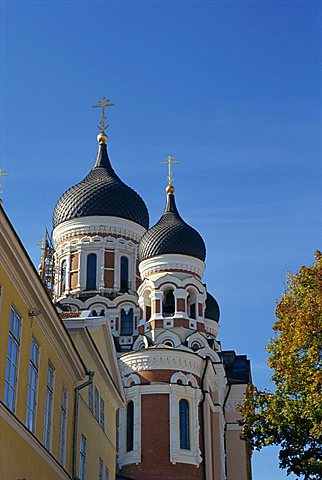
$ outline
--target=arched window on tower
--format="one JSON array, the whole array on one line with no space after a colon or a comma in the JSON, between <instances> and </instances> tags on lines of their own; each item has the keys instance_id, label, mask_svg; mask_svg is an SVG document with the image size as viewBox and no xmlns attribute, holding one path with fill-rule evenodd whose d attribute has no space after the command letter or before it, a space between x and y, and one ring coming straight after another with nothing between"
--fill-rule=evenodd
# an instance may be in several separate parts
<instances>
[{"instance_id":1,"label":"arched window on tower","mask_svg":"<svg viewBox=\"0 0 322 480\"><path fill-rule=\"evenodd\" d=\"M129 262L127 257L123 256L122 255L120 262L121 262L120 283L120 289L123 293L124 292L128 291L129 287Z\"/></svg>"},{"instance_id":2,"label":"arched window on tower","mask_svg":"<svg viewBox=\"0 0 322 480\"><path fill-rule=\"evenodd\" d=\"M126 448L127 452L132 451L134 446L134 405L133 401L129 401L127 405L127 429L126 444Z\"/></svg>"},{"instance_id":3,"label":"arched window on tower","mask_svg":"<svg viewBox=\"0 0 322 480\"><path fill-rule=\"evenodd\" d=\"M60 289L60 293L63 294L66 288L66 284L67 268L67 264L66 260L63 260L61 264L61 272Z\"/></svg>"},{"instance_id":4,"label":"arched window on tower","mask_svg":"<svg viewBox=\"0 0 322 480\"><path fill-rule=\"evenodd\" d=\"M133 309L130 309L128 313L126 313L124 309L121 309L121 328L120 335L128 336L133 334Z\"/></svg>"},{"instance_id":5,"label":"arched window on tower","mask_svg":"<svg viewBox=\"0 0 322 480\"><path fill-rule=\"evenodd\" d=\"M168 289L170 290L165 291L163 297L163 315L166 316L173 316L175 312L175 301L174 294L172 289Z\"/></svg>"},{"instance_id":6,"label":"arched window on tower","mask_svg":"<svg viewBox=\"0 0 322 480\"><path fill-rule=\"evenodd\" d=\"M189 404L187 400L185 399L181 399L179 403L179 421L180 443L180 449L189 450L190 450L190 428L189 421L190 423L189 414Z\"/></svg>"},{"instance_id":7,"label":"arched window on tower","mask_svg":"<svg viewBox=\"0 0 322 480\"><path fill-rule=\"evenodd\" d=\"M87 262L86 283L86 290L94 290L96 289L96 285L97 265L97 255L93 253L92 253L87 256Z\"/></svg>"},{"instance_id":8,"label":"arched window on tower","mask_svg":"<svg viewBox=\"0 0 322 480\"><path fill-rule=\"evenodd\" d=\"M197 297L196 293L193 289L189 289L188 292L187 307L188 305L188 314L190 318L195 319L196 319L196 313Z\"/></svg>"}]
</instances>

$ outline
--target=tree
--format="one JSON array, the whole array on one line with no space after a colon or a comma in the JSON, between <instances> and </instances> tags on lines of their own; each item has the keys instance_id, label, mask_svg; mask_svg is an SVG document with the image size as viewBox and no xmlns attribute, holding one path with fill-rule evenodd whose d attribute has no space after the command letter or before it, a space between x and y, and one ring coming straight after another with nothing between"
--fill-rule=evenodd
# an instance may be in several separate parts
<instances>
[{"instance_id":1,"label":"tree","mask_svg":"<svg viewBox=\"0 0 322 480\"><path fill-rule=\"evenodd\" d=\"M278 319L273 327L276 334L267 347L269 354L268 364L275 371L271 379L275 384L275 392L262 391L253 386L248 387L244 404L240 409L243 416L243 426L242 437L250 443L251 447L259 450L266 445L280 445L279 459L281 468L286 468L288 474L293 473L306 479L321 480L322 476L322 253L316 251L314 264L310 267L302 266L298 273L288 275L286 290L277 305L275 315Z\"/></svg>"}]
</instances>

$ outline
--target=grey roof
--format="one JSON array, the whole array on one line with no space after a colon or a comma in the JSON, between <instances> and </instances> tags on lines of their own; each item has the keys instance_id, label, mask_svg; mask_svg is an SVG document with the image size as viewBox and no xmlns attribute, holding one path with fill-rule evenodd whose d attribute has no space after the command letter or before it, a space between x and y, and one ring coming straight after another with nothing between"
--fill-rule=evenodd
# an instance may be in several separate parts
<instances>
[{"instance_id":1,"label":"grey roof","mask_svg":"<svg viewBox=\"0 0 322 480\"><path fill-rule=\"evenodd\" d=\"M106 144L99 144L99 146L96 162L89 173L84 179L74 186L68 189L59 199L55 207L53 215L53 226L54 228L62 222L76 218L88 216L110 216L122 218L130 220L142 226L147 229L149 226L149 216L147 208L141 197L131 188L124 183L116 174L111 165L108 155Z\"/></svg>"},{"instance_id":2,"label":"grey roof","mask_svg":"<svg viewBox=\"0 0 322 480\"><path fill-rule=\"evenodd\" d=\"M203 261L205 260L206 252L205 244L200 234L193 228L186 223L181 217L176 206L174 194L170 193L167 196L166 206L162 216L156 224L144 234L139 244L138 256L140 261L160 255L165 254L181 254L195 257Z\"/></svg>"},{"instance_id":3,"label":"grey roof","mask_svg":"<svg viewBox=\"0 0 322 480\"><path fill-rule=\"evenodd\" d=\"M220 311L219 306L215 298L208 292L207 293L206 303L205 314L205 318L211 319L216 321L218 324L220 317Z\"/></svg>"}]
</instances>

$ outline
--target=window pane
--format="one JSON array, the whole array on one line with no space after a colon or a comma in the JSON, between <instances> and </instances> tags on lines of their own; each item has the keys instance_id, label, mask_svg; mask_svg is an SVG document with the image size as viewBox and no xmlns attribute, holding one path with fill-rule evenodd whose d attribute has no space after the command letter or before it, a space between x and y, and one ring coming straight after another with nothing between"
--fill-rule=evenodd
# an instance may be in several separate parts
<instances>
[{"instance_id":1,"label":"window pane","mask_svg":"<svg viewBox=\"0 0 322 480\"><path fill-rule=\"evenodd\" d=\"M15 399L17 378L18 368L18 362L20 343L20 331L21 319L16 313L13 308L11 308L10 315L10 329L8 339L7 361L6 364L6 373L4 389L4 402L10 410L14 411L15 407Z\"/></svg>"},{"instance_id":2,"label":"window pane","mask_svg":"<svg viewBox=\"0 0 322 480\"><path fill-rule=\"evenodd\" d=\"M133 401L130 401L127 405L127 451L131 451L133 450L134 438L134 405Z\"/></svg>"},{"instance_id":3,"label":"window pane","mask_svg":"<svg viewBox=\"0 0 322 480\"><path fill-rule=\"evenodd\" d=\"M126 313L124 309L122 309L121 312L121 330L120 334L123 335L132 335L133 333L133 309L129 310L128 314Z\"/></svg>"},{"instance_id":4,"label":"window pane","mask_svg":"<svg viewBox=\"0 0 322 480\"><path fill-rule=\"evenodd\" d=\"M97 262L97 258L96 254L89 254L87 257L87 269L86 286L86 290L95 290L96 288L96 280Z\"/></svg>"},{"instance_id":5,"label":"window pane","mask_svg":"<svg viewBox=\"0 0 322 480\"><path fill-rule=\"evenodd\" d=\"M26 425L34 434L35 428L36 399L38 377L38 367L39 347L35 339L32 339L31 346L30 355L30 359L28 377L28 398L26 414Z\"/></svg>"},{"instance_id":6,"label":"window pane","mask_svg":"<svg viewBox=\"0 0 322 480\"><path fill-rule=\"evenodd\" d=\"M129 289L128 272L128 258L123 256L121 258L121 278L120 287L121 291L126 291Z\"/></svg>"},{"instance_id":7,"label":"window pane","mask_svg":"<svg viewBox=\"0 0 322 480\"><path fill-rule=\"evenodd\" d=\"M189 415L189 404L187 400L183 399L181 399L179 403L179 411L180 433L180 447L181 449L190 450L190 438Z\"/></svg>"}]
</instances>

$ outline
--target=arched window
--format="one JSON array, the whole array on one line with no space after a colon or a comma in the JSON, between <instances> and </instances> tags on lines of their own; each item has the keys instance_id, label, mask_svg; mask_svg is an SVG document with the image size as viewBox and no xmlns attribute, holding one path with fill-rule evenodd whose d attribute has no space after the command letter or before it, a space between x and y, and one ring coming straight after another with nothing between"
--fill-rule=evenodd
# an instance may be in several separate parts
<instances>
[{"instance_id":1,"label":"arched window","mask_svg":"<svg viewBox=\"0 0 322 480\"><path fill-rule=\"evenodd\" d=\"M189 450L190 450L190 437L189 414L189 404L187 400L183 399L181 399L179 403L179 422L180 422L179 426L180 434L180 449Z\"/></svg>"},{"instance_id":2,"label":"arched window","mask_svg":"<svg viewBox=\"0 0 322 480\"><path fill-rule=\"evenodd\" d=\"M66 288L66 283L67 269L67 265L66 260L63 260L61 264L61 289L60 293L63 294Z\"/></svg>"},{"instance_id":3,"label":"arched window","mask_svg":"<svg viewBox=\"0 0 322 480\"><path fill-rule=\"evenodd\" d=\"M121 258L121 264L120 283L120 290L124 292L128 291L129 287L129 278L128 280L129 274L129 262L127 257L123 256Z\"/></svg>"},{"instance_id":4,"label":"arched window","mask_svg":"<svg viewBox=\"0 0 322 480\"><path fill-rule=\"evenodd\" d=\"M121 328L120 335L132 335L133 333L133 309L130 309L128 313L127 314L123 308L121 311Z\"/></svg>"},{"instance_id":5,"label":"arched window","mask_svg":"<svg viewBox=\"0 0 322 480\"><path fill-rule=\"evenodd\" d=\"M131 451L133 450L134 442L134 405L133 401L129 401L127 405L127 429L126 446L127 452Z\"/></svg>"},{"instance_id":6,"label":"arched window","mask_svg":"<svg viewBox=\"0 0 322 480\"><path fill-rule=\"evenodd\" d=\"M188 309L188 314L190 318L195 319L196 319L196 311L197 299L196 292L193 290L191 289L187 291L189 293L187 301Z\"/></svg>"},{"instance_id":7,"label":"arched window","mask_svg":"<svg viewBox=\"0 0 322 480\"><path fill-rule=\"evenodd\" d=\"M163 315L166 316L173 316L175 312L175 300L173 290L172 291L171 289L164 292L163 307Z\"/></svg>"},{"instance_id":8,"label":"arched window","mask_svg":"<svg viewBox=\"0 0 322 480\"><path fill-rule=\"evenodd\" d=\"M87 256L87 267L86 286L86 290L95 290L96 288L96 282L97 262L97 255L93 253L92 253Z\"/></svg>"}]
</instances>

